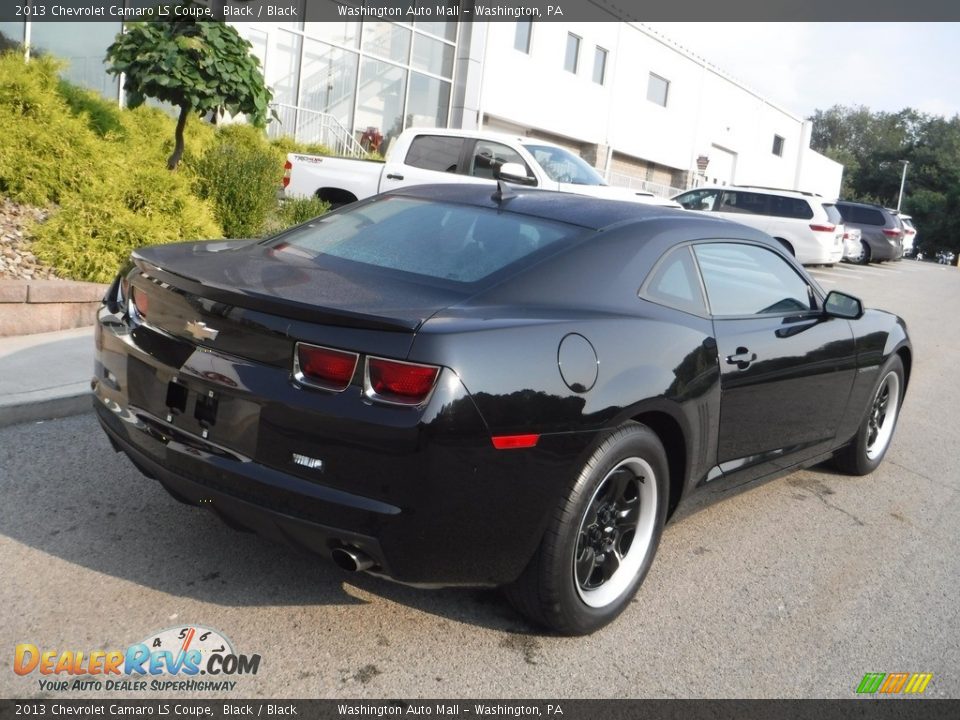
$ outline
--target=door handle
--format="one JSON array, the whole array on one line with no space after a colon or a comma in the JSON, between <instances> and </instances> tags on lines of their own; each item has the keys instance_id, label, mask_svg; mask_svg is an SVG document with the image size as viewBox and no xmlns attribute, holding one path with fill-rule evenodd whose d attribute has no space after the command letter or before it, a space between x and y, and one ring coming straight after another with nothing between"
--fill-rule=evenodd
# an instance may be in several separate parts
<instances>
[{"instance_id":1,"label":"door handle","mask_svg":"<svg viewBox=\"0 0 960 720\"><path fill-rule=\"evenodd\" d=\"M744 370L748 368L751 363L757 359L756 353L751 353L746 347L738 347L736 350L736 354L728 356L726 359L727 364L736 365L739 370Z\"/></svg>"},{"instance_id":2,"label":"door handle","mask_svg":"<svg viewBox=\"0 0 960 720\"><path fill-rule=\"evenodd\" d=\"M386 176L387 179L396 180L402 181L404 178L404 176L400 174L392 173L388 173Z\"/></svg>"}]
</instances>

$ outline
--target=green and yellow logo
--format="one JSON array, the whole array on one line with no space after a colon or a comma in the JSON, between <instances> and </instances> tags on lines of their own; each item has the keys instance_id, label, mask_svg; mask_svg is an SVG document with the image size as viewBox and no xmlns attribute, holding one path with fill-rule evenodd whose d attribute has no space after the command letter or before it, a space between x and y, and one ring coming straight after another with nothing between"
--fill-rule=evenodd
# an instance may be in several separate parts
<instances>
[{"instance_id":1,"label":"green and yellow logo","mask_svg":"<svg viewBox=\"0 0 960 720\"><path fill-rule=\"evenodd\" d=\"M872 694L876 693L893 694L922 694L933 677L933 673L866 673L855 691L859 694Z\"/></svg>"}]
</instances>

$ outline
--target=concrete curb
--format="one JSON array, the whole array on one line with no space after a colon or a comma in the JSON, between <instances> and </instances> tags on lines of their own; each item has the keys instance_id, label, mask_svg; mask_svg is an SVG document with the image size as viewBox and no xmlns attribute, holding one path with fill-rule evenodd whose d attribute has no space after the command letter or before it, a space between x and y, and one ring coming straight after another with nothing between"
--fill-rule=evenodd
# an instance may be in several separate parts
<instances>
[{"instance_id":1,"label":"concrete curb","mask_svg":"<svg viewBox=\"0 0 960 720\"><path fill-rule=\"evenodd\" d=\"M24 423L57 419L93 411L93 397L89 389L84 392L49 398L43 400L15 403L0 405L0 428Z\"/></svg>"},{"instance_id":2,"label":"concrete curb","mask_svg":"<svg viewBox=\"0 0 960 720\"><path fill-rule=\"evenodd\" d=\"M0 338L0 427L64 417L92 411L93 403L90 384L94 366L94 328L86 327L47 333Z\"/></svg>"}]
</instances>

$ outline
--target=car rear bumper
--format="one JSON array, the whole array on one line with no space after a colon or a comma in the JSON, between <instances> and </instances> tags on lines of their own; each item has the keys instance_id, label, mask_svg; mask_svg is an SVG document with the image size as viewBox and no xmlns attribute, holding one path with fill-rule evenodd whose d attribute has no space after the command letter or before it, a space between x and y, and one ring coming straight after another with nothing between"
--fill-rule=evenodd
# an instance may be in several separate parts
<instances>
[{"instance_id":1,"label":"car rear bumper","mask_svg":"<svg viewBox=\"0 0 960 720\"><path fill-rule=\"evenodd\" d=\"M142 331L139 338L102 310L97 332L98 351L93 386L98 419L117 450L124 452L143 473L158 480L177 498L213 511L232 524L325 556L338 547L356 548L374 560L373 571L410 584L499 585L517 578L537 548L551 513L598 434L594 432L544 434L535 448L497 451L471 398L453 373L438 385L426 409L411 420L410 408L372 408L358 400L352 416L345 413L346 396L296 390L286 370L257 365L202 349L185 347L176 362ZM168 414L162 408L169 377L176 377L198 403L211 392L218 399L220 418L206 437L192 416L192 403L182 415ZM323 462L321 469L307 468L292 461L294 452Z\"/></svg>"}]
</instances>

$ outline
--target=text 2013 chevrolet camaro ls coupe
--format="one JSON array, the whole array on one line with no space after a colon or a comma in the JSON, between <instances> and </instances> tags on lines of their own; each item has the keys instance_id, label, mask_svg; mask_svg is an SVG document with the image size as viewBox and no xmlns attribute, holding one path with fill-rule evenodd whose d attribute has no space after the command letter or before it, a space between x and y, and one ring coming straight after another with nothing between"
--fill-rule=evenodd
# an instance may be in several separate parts
<instances>
[{"instance_id":1,"label":"text 2013 chevrolet camaro ls coupe","mask_svg":"<svg viewBox=\"0 0 960 720\"><path fill-rule=\"evenodd\" d=\"M681 502L831 458L844 470L863 475L879 465L891 441L913 357L904 322L844 294L823 292L771 238L744 226L683 211L540 191L452 185L408 189L370 198L266 240L189 243L138 250L111 288L99 315L94 386L98 417L114 446L179 499L211 508L230 524L326 554L348 570L368 570L406 583L504 585L515 606L530 618L565 634L589 633L619 615L651 566L665 520Z\"/></svg>"}]
</instances>

